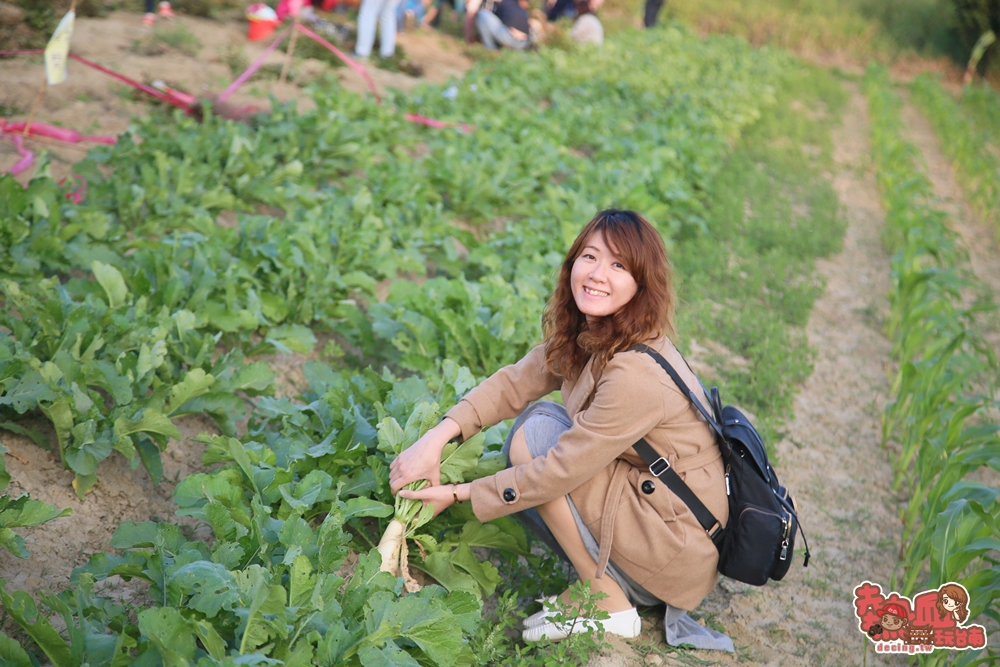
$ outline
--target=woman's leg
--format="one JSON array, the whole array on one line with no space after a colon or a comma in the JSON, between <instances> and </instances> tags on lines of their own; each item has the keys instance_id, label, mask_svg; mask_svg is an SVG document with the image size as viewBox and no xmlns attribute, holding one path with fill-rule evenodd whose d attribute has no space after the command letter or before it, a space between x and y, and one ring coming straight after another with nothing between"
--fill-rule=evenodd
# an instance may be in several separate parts
<instances>
[{"instance_id":1,"label":"woman's leg","mask_svg":"<svg viewBox=\"0 0 1000 667\"><path fill-rule=\"evenodd\" d=\"M591 591L607 593L607 597L596 602L598 607L612 613L626 610L633 607L619 585L609 576L595 577L597 565L586 549L568 502L564 496L536 507L539 513L577 571L579 578L589 583ZM513 434L509 454L512 465L520 465L530 462L533 458L529 451L522 427ZM569 602L568 593L563 593L563 602Z\"/></svg>"},{"instance_id":2,"label":"woman's leg","mask_svg":"<svg viewBox=\"0 0 1000 667\"><path fill-rule=\"evenodd\" d=\"M380 45L379 49L381 58L389 58L393 56L395 52L396 30L397 32L396 12L401 0L385 0L379 17L380 39Z\"/></svg>"},{"instance_id":3,"label":"woman's leg","mask_svg":"<svg viewBox=\"0 0 1000 667\"><path fill-rule=\"evenodd\" d=\"M357 38L355 48L355 54L362 57L366 57L370 56L374 43L377 18L382 6L382 0L362 0L358 15L357 26Z\"/></svg>"}]
</instances>

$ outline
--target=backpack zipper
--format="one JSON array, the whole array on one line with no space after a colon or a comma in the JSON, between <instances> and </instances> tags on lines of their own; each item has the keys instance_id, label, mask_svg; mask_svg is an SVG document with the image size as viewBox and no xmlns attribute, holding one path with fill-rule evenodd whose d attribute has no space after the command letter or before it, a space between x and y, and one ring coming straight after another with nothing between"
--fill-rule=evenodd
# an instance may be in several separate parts
<instances>
[{"instance_id":1,"label":"backpack zipper","mask_svg":"<svg viewBox=\"0 0 1000 667\"><path fill-rule=\"evenodd\" d=\"M791 524L790 520L786 514L782 518L784 537L781 546L779 560L784 561L787 559L789 542L789 537Z\"/></svg>"}]
</instances>

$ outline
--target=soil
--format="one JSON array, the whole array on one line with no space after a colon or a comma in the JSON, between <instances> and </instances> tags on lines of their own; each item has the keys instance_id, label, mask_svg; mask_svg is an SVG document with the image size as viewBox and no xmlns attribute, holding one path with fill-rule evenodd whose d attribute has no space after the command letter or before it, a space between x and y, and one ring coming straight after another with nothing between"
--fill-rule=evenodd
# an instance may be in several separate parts
<instances>
[{"instance_id":1,"label":"soil","mask_svg":"<svg viewBox=\"0 0 1000 667\"><path fill-rule=\"evenodd\" d=\"M663 642L662 612L644 615L642 636L633 642L610 637L613 650L591 660L590 667L704 664L814 665L889 664L883 657L868 654L851 605L853 588L866 579L888 585L899 549L899 509L904 500L891 491L893 452L880 447L881 414L889 395L887 372L891 347L881 331L888 310L889 264L879 239L884 219L870 163L866 101L854 84L848 84L852 98L841 127L835 129L835 172L830 177L848 220L843 252L818 264L827 288L816 304L805 331L817 353L814 373L801 388L784 439L775 445L782 480L794 493L813 553L808 569L801 568L801 537L793 566L784 581L756 589L724 579L698 610L704 623L722 626L737 646L737 654L673 649ZM174 520L172 496L176 481L201 469L202 447L190 439L214 427L208 419L190 417L181 421L182 440L171 442L163 458L167 479L155 486L142 468L131 470L121 456L113 455L98 470L99 483L84 503L78 500L70 485L72 477L54 456L22 437L0 431L13 493L30 492L32 497L74 511L72 516L24 534L32 558L22 561L0 550L0 575L11 588L33 591L66 588L70 569L85 562L90 553L107 550L110 537L121 521ZM245 25L182 17L175 21L202 44L192 56L170 46L156 56L135 52L152 37L137 14L114 13L104 19L79 19L73 39L74 52L142 81L161 78L173 86L201 96L223 90L235 75L225 61L235 54L250 63L267 45L245 41ZM95 135L124 132L133 116L148 112L148 101L136 99L121 84L74 62L67 82L45 92L36 119ZM995 287L1000 286L1000 266L992 246L975 240L993 237L969 216L951 170L926 122L908 106L906 116L912 139L926 156L939 195L959 211L956 225L972 252L974 268ZM462 75L472 65L458 41L432 31L400 35L408 59L424 70L422 79L367 67L380 91L390 86L407 91L422 80L440 82ZM267 94L305 106L310 103L300 83L332 73L347 90L366 94L365 84L349 68L334 69L319 61L298 62L296 83L279 84L276 78L251 80L233 100L238 104L267 104ZM40 57L0 60L0 106L16 120L24 120L43 76ZM282 373L282 394L291 395L300 383L302 358L285 354L271 359ZM67 175L82 151L33 142L31 148L51 151L55 177ZM0 142L0 169L8 169L18 158L7 142ZM279 66L284 60L279 52L266 62Z\"/></svg>"}]
</instances>

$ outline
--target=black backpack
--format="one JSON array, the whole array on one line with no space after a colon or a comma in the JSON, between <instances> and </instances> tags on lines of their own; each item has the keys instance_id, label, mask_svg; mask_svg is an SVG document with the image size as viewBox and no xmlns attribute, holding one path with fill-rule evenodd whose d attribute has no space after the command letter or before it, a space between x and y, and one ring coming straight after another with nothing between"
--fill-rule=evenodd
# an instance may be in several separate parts
<instances>
[{"instance_id":1,"label":"black backpack","mask_svg":"<svg viewBox=\"0 0 1000 667\"><path fill-rule=\"evenodd\" d=\"M650 472L668 486L689 508L712 540L719 552L719 571L727 577L756 586L764 585L770 579L781 580L790 568L795 540L799 527L793 500L787 490L780 484L768 461L763 440L749 420L734 406L722 406L717 388L705 392L710 398L713 415L709 413L672 367L659 353L645 345L636 345L628 349L648 353L668 374L706 420L713 431L721 451L725 468L729 510L729 522L724 528L671 467L669 462L655 452L645 439L641 439L632 446L649 466ZM810 555L807 542L803 533L806 548L803 566L808 566Z\"/></svg>"}]
</instances>

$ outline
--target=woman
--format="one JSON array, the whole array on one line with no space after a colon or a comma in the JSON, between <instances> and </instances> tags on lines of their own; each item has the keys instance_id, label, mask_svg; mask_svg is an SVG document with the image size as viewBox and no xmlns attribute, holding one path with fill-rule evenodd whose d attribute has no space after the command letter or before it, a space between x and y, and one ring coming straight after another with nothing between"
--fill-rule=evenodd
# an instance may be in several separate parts
<instances>
[{"instance_id":1,"label":"woman","mask_svg":"<svg viewBox=\"0 0 1000 667\"><path fill-rule=\"evenodd\" d=\"M715 516L725 523L728 512L721 455L708 426L651 356L627 348L641 342L660 352L692 388L701 386L669 339L672 297L670 272L662 239L650 224L632 211L607 210L598 214L585 227L566 255L556 289L543 315L544 342L515 364L502 369L471 391L435 427L392 462L390 480L394 492L413 480L428 478L433 485L419 492L400 491L400 496L428 501L438 513L454 502L470 500L475 514L482 522L534 507L583 581L588 581L592 591L608 594L596 604L611 616L602 622L606 631L627 637L638 636L641 624L634 605L664 603L679 609L693 610L716 583L717 549L684 503L651 474L631 445L643 437L670 463ZM481 429L520 414L505 444L512 466L492 476L464 484L440 486L440 451L450 439L471 437ZM525 620L524 640L563 639L572 628L549 622L545 610ZM545 402L529 404L559 388L566 407ZM584 618L582 627L593 627L597 621Z\"/></svg>"}]
</instances>

